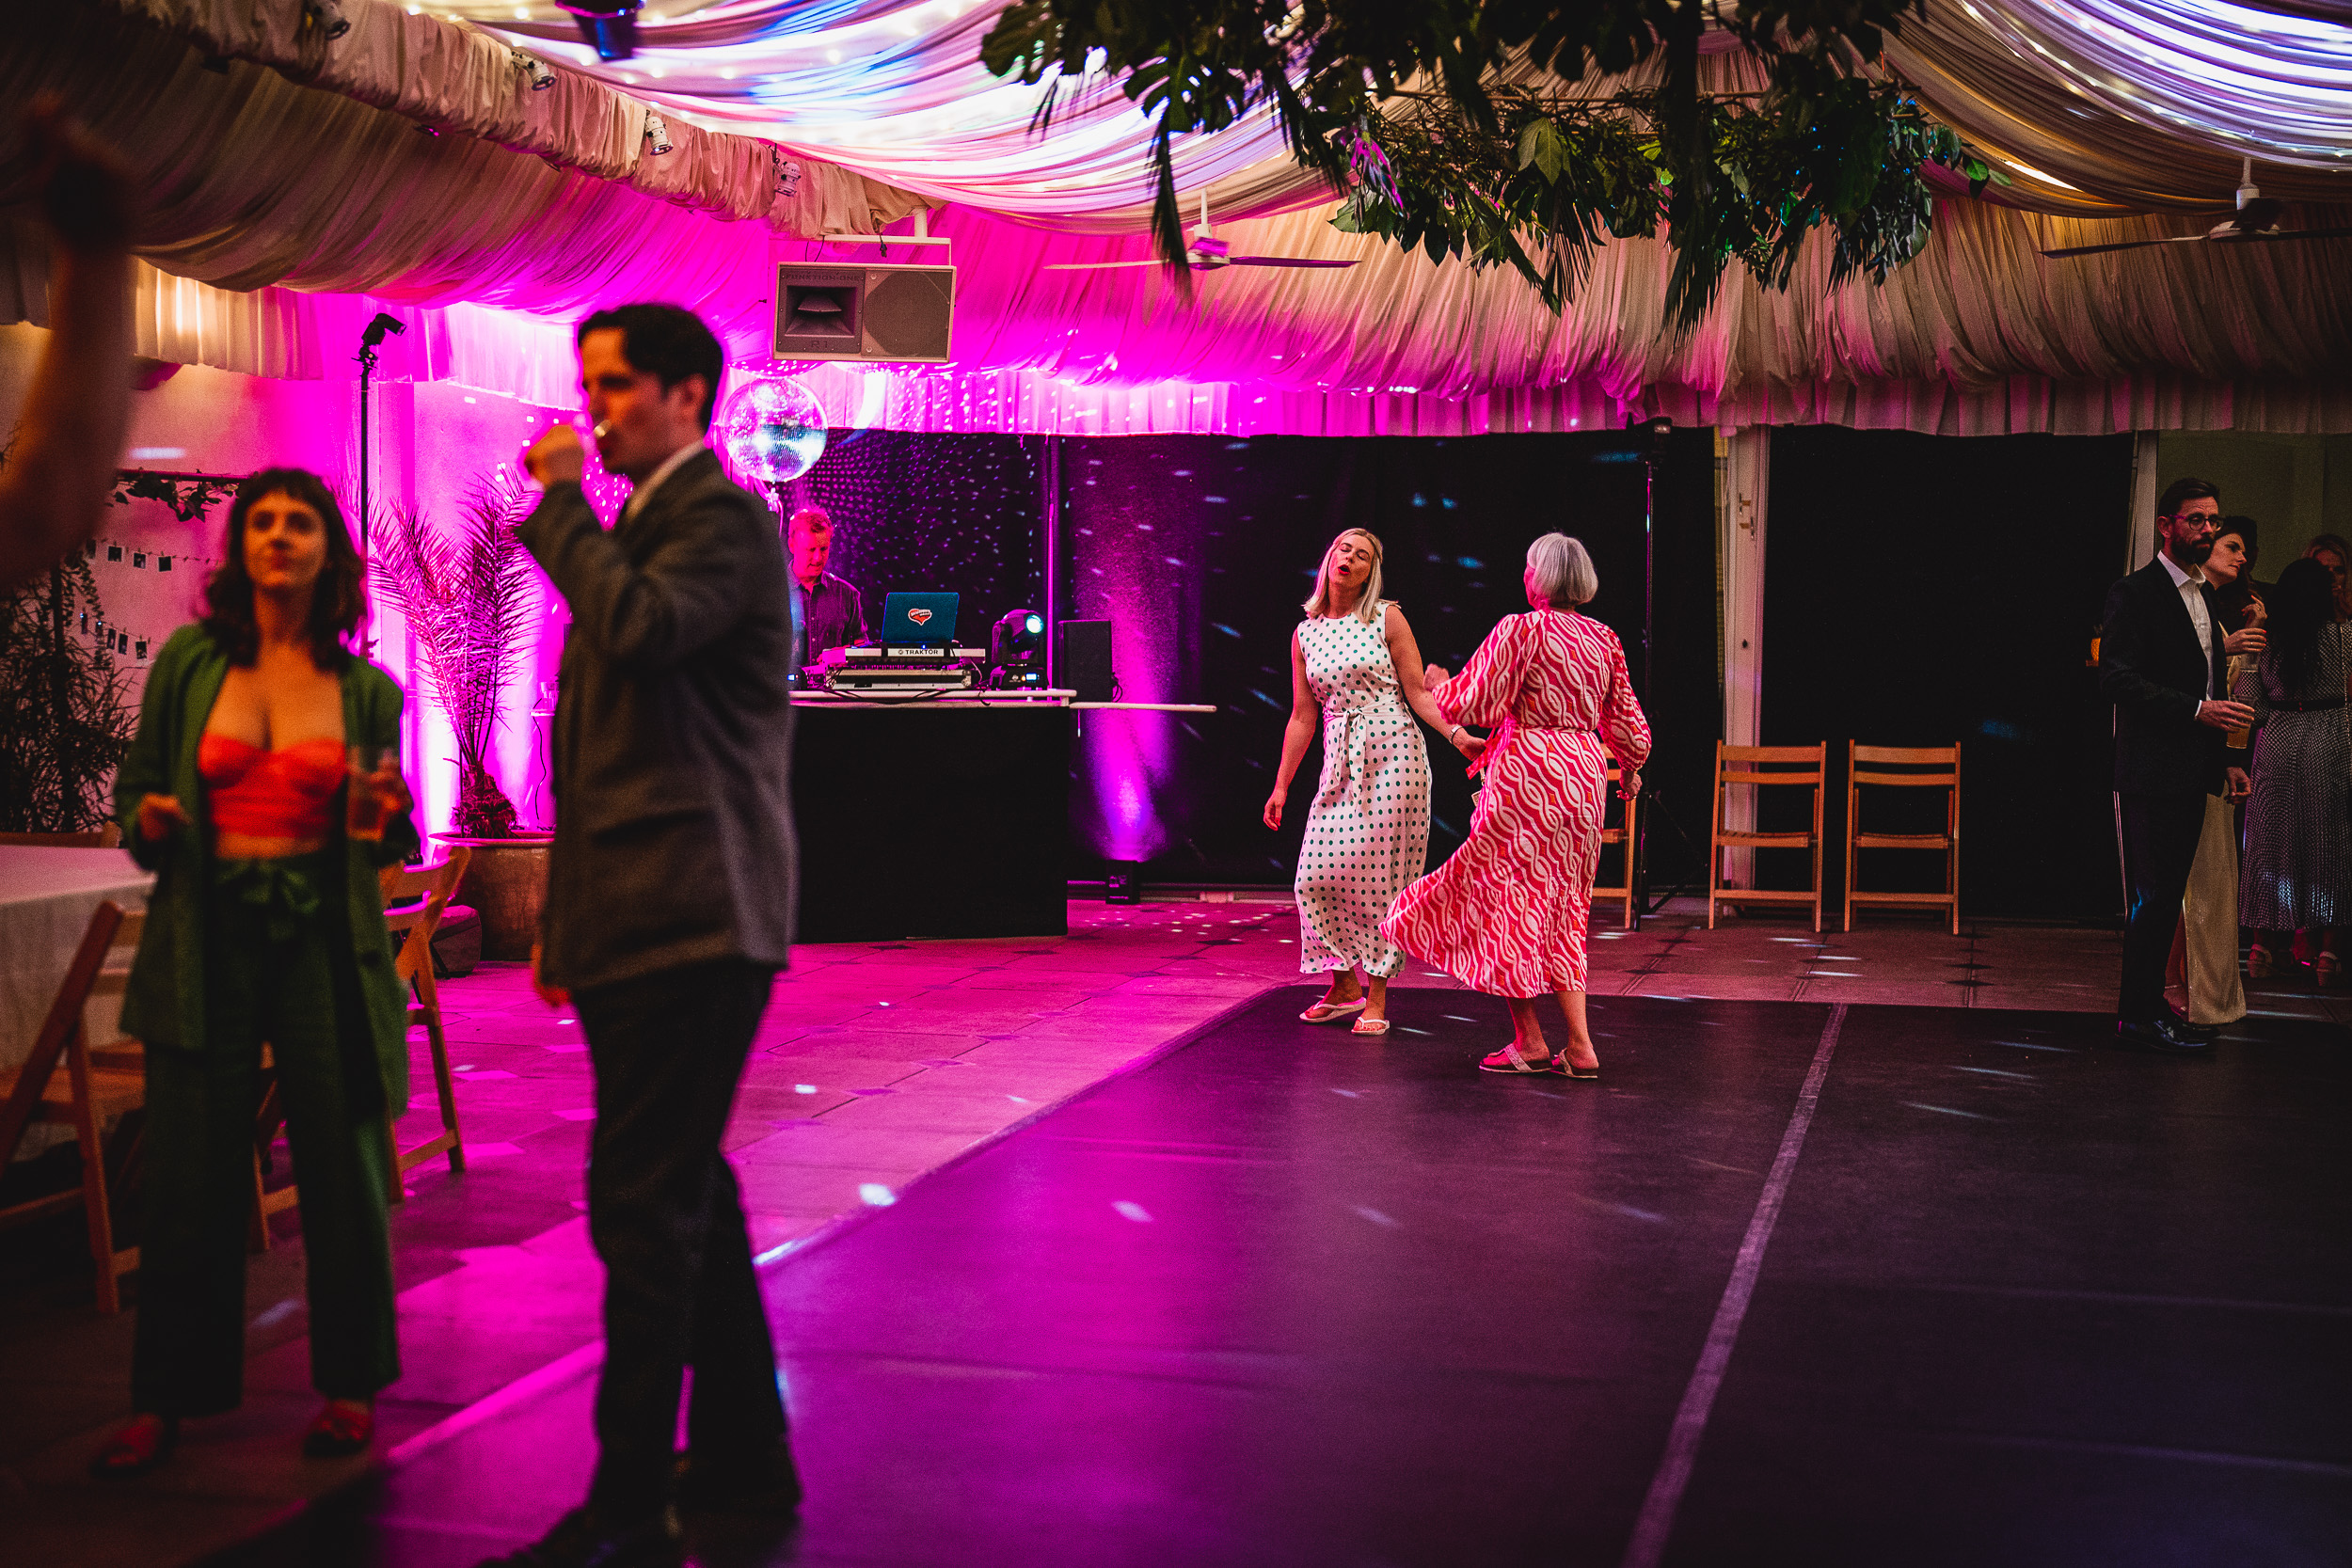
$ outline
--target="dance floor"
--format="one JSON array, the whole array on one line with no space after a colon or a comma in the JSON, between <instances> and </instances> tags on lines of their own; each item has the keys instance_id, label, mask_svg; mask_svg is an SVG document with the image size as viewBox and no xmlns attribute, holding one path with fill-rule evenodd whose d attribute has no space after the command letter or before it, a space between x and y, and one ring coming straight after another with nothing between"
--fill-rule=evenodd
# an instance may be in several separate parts
<instances>
[{"instance_id":1,"label":"dance floor","mask_svg":"<svg viewBox=\"0 0 2352 1568\"><path fill-rule=\"evenodd\" d=\"M1509 1080L1467 1069L1507 1028L1499 1004L1414 974L1385 1044L1300 1026L1280 905L1092 911L1055 951L818 953L778 996L737 1132L811 1499L796 1529L704 1538L704 1561L894 1564L2007 1563L2328 1563L2352 1535L2352 1157L2344 1139L2352 1062L2323 998L2268 993L2211 1060L2182 1062L2113 1050L2104 1018L2052 990L2031 1010L1988 1004L1986 979L2106 990L2113 940L2082 933L1881 931L1825 941L1772 921L1709 935L1669 923L1602 947L1594 1006L1603 1081ZM289 1454L302 1415L299 1324L258 1346L249 1407L149 1481L105 1493L70 1475L120 1367L51 1365L41 1378L88 1385L8 1462L40 1561L183 1561L239 1538L218 1561L461 1564L530 1537L580 1495L589 1463L596 1268L579 1242L577 1136L530 1129L581 1055L509 995L510 1023L475 1022L474 1095L513 1103L484 1133L516 1146L457 1180L420 1171L400 1230L406 1376L386 1403L388 1464L321 1472ZM37 1382L15 1354L29 1342L90 1361L120 1326L73 1334L11 1302L9 1397ZM897 974L903 1019L808 1022ZM292 1241L255 1265L258 1318L291 1301ZM1857 992L1909 985L1908 1007Z\"/></svg>"}]
</instances>

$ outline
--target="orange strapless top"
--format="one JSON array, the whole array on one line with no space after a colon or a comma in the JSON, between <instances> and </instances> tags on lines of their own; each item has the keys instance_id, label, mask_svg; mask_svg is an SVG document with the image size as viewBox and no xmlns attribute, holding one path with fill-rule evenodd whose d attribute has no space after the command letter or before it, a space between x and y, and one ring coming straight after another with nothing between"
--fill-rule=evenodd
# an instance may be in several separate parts
<instances>
[{"instance_id":1,"label":"orange strapless top","mask_svg":"<svg viewBox=\"0 0 2352 1568\"><path fill-rule=\"evenodd\" d=\"M255 837L306 840L326 837L331 825L331 800L346 773L345 748L340 740L319 737L271 752L231 736L208 733L200 737L198 768L209 790L211 816L216 830Z\"/></svg>"}]
</instances>

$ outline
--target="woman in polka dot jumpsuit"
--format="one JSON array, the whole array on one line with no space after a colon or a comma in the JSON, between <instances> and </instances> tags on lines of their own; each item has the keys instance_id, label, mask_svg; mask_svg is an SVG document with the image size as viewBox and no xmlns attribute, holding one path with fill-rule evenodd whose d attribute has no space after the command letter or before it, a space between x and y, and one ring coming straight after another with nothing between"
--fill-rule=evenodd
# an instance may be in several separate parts
<instances>
[{"instance_id":1,"label":"woman in polka dot jumpsuit","mask_svg":"<svg viewBox=\"0 0 2352 1568\"><path fill-rule=\"evenodd\" d=\"M1305 1022L1328 1022L1360 1013L1352 1029L1361 1035L1386 1034L1386 985L1406 956L1378 927L1393 898L1424 869L1430 829L1430 763L1414 714L1449 730L1427 689L1421 657L1401 610L1381 598L1381 545L1371 532L1351 528L1329 546L1291 646L1294 701L1275 785L1263 813L1266 826L1279 829L1291 784L1319 729L1325 758L1295 873L1302 973L1331 974L1326 996L1301 1015ZM1466 756L1475 757L1484 743L1453 725L1450 736Z\"/></svg>"}]
</instances>

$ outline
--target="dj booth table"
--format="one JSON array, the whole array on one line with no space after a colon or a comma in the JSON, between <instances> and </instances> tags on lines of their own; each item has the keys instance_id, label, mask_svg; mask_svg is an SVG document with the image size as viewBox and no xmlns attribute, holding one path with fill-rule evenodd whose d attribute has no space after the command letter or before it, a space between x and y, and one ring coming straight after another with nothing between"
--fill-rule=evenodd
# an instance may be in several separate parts
<instances>
[{"instance_id":1,"label":"dj booth table","mask_svg":"<svg viewBox=\"0 0 2352 1568\"><path fill-rule=\"evenodd\" d=\"M1068 808L1073 717L1062 694L960 694L929 700L845 698L832 693L796 692L793 794L800 849L799 941L809 942L893 941L914 938L1066 935Z\"/></svg>"}]
</instances>

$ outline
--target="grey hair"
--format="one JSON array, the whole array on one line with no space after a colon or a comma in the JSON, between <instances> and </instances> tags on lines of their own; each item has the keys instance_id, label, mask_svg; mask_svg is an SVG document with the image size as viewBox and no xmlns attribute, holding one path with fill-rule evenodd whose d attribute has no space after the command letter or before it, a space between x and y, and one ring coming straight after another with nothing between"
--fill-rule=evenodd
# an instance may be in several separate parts
<instances>
[{"instance_id":1,"label":"grey hair","mask_svg":"<svg viewBox=\"0 0 2352 1568\"><path fill-rule=\"evenodd\" d=\"M1333 613L1329 569L1332 555L1340 542L1351 536L1359 537L1370 544L1374 559L1365 582L1350 613L1369 625L1379 619L1383 585L1382 565L1385 550L1377 537L1362 528L1349 528L1335 536L1317 570L1314 591L1301 607L1309 617L1321 617Z\"/></svg>"},{"instance_id":2,"label":"grey hair","mask_svg":"<svg viewBox=\"0 0 2352 1568\"><path fill-rule=\"evenodd\" d=\"M1587 551L1578 539L1553 531L1541 536L1530 546L1526 558L1529 585L1553 607L1563 609L1583 605L1596 597L1598 590L1597 575Z\"/></svg>"}]
</instances>

